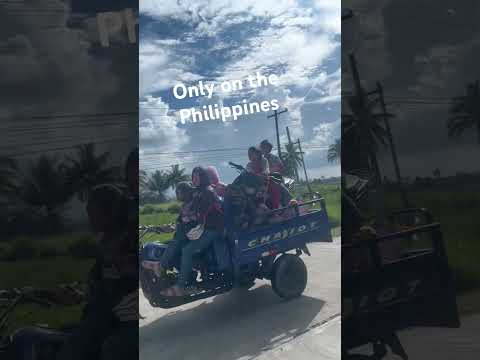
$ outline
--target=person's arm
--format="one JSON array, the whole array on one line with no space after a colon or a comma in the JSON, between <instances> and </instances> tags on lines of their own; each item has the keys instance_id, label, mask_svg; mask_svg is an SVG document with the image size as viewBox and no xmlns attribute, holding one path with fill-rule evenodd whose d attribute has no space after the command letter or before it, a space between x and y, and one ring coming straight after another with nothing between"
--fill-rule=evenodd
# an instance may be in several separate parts
<instances>
[{"instance_id":1,"label":"person's arm","mask_svg":"<svg viewBox=\"0 0 480 360\"><path fill-rule=\"evenodd\" d=\"M262 160L262 174L267 175L270 173L269 164L268 160L267 159L263 157Z\"/></svg>"},{"instance_id":2,"label":"person's arm","mask_svg":"<svg viewBox=\"0 0 480 360\"><path fill-rule=\"evenodd\" d=\"M201 194L199 199L198 212L198 221L201 223L205 224L207 215L210 210L212 205L213 205L215 198L214 199L215 196L211 190L204 190Z\"/></svg>"}]
</instances>

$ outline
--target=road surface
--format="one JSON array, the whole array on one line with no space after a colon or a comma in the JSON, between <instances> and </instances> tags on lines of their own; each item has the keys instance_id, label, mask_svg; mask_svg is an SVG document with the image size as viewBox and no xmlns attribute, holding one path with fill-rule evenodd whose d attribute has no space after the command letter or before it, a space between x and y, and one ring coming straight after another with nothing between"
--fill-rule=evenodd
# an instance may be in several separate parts
<instances>
[{"instance_id":1,"label":"road surface","mask_svg":"<svg viewBox=\"0 0 480 360\"><path fill-rule=\"evenodd\" d=\"M442 360L471 360L479 358L480 350L480 313L462 318L460 328L412 328L399 332L399 338L404 347L409 359L416 359L425 360L429 359ZM370 353L371 347L363 346L355 352L366 354ZM398 360L400 357L390 354L383 360Z\"/></svg>"},{"instance_id":2,"label":"road surface","mask_svg":"<svg viewBox=\"0 0 480 360\"><path fill-rule=\"evenodd\" d=\"M303 257L307 265L309 280L303 297L290 301L285 301L276 296L268 283L259 281L257 285L249 291L237 289L229 293L169 310L152 308L144 297L140 295L140 313L147 318L140 321L140 333L139 340L141 360L165 359L172 360L245 360L249 359L278 360L294 359L298 360L317 359L315 360L340 359L340 239L336 238L333 243L315 244L308 245L312 255Z\"/></svg>"}]
</instances>

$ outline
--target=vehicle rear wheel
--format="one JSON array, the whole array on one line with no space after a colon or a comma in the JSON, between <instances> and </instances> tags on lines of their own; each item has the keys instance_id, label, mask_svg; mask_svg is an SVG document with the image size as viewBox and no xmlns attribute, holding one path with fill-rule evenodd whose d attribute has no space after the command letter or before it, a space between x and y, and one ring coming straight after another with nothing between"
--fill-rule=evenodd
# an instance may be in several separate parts
<instances>
[{"instance_id":1,"label":"vehicle rear wheel","mask_svg":"<svg viewBox=\"0 0 480 360\"><path fill-rule=\"evenodd\" d=\"M284 254L277 259L273 265L271 280L272 287L276 294L285 299L291 299L300 296L306 288L307 280L307 270L303 261L299 256L292 254Z\"/></svg>"}]
</instances>

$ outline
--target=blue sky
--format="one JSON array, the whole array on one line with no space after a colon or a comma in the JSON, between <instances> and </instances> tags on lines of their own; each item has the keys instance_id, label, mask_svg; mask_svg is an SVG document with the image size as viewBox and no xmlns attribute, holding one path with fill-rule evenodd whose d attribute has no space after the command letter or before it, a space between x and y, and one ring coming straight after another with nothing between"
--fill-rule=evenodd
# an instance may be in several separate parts
<instances>
[{"instance_id":1,"label":"blue sky","mask_svg":"<svg viewBox=\"0 0 480 360\"><path fill-rule=\"evenodd\" d=\"M209 104L233 104L245 99L259 102L265 100L278 99L280 106L290 110L280 118L281 143L287 142L285 127L289 126L293 140L300 138L307 153L305 161L312 177L340 175L340 166L327 164L325 148L340 136L340 1L326 0L307 1L293 0L247 0L243 1L223 0L189 0L161 1L140 0L140 135L141 167L147 170L164 169L171 164L178 163L190 170L195 165L214 165L218 167L225 182L231 181L235 173L226 164L227 160L242 163L247 162L246 147L258 144L264 137L275 143L274 122L264 112L240 117L237 121L214 121L180 124L176 109ZM218 93L211 101L201 98L179 101L172 96L172 88L178 81L192 86L200 80L218 83L225 80L242 79L258 71L264 74L276 74L280 80L280 85L246 90L230 95ZM189 152L191 151L232 148L230 152Z\"/></svg>"}]
</instances>

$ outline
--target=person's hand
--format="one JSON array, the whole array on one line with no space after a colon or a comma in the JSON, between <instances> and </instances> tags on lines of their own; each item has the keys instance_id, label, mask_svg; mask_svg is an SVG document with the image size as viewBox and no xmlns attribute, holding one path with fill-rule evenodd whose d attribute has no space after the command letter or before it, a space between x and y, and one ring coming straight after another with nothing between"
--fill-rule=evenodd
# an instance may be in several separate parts
<instances>
[{"instance_id":1,"label":"person's hand","mask_svg":"<svg viewBox=\"0 0 480 360\"><path fill-rule=\"evenodd\" d=\"M138 301L139 297L139 291L135 290L123 298L120 303L113 308L113 312L120 322L133 321L138 320L140 316L139 311L139 305Z\"/></svg>"}]
</instances>

